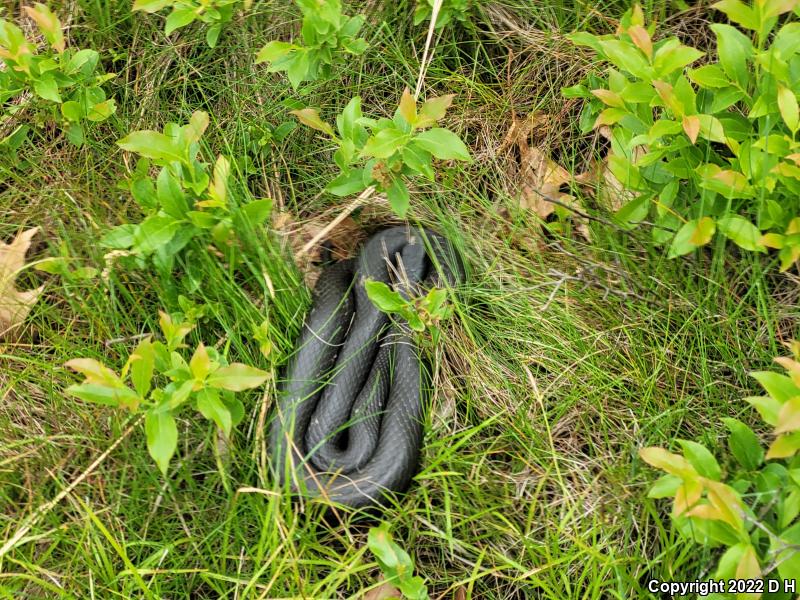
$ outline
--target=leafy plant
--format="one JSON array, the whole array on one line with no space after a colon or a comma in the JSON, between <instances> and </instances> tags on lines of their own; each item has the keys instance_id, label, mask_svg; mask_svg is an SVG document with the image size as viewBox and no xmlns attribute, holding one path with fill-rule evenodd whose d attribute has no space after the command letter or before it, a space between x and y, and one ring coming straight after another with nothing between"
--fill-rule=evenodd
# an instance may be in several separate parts
<instances>
[{"instance_id":1,"label":"leafy plant","mask_svg":"<svg viewBox=\"0 0 800 600\"><path fill-rule=\"evenodd\" d=\"M460 138L450 130L434 126L443 118L452 101L452 95L433 98L425 102L418 108L415 100L406 88L393 118L372 119L363 116L360 97L352 98L336 121L338 136L332 127L321 119L317 110L312 108L290 111L304 124L329 135L338 147L333 158L342 173L326 187L329 192L340 197L360 192L371 186L386 193L393 211L400 217L404 217L410 205L410 196L406 181L408 177L421 176L434 181L435 174L431 159L471 161L470 153Z\"/></svg>"},{"instance_id":2,"label":"leafy plant","mask_svg":"<svg viewBox=\"0 0 800 600\"><path fill-rule=\"evenodd\" d=\"M727 546L717 565L714 579L744 578L751 579L794 578L800 570L800 456L800 358L800 343L792 345L793 357L780 357L775 360L786 369L787 375L765 371L752 374L768 395L746 399L772 428L771 441L766 453L758 436L745 424L733 418L722 419L729 431L728 446L734 460L726 475L710 451L701 444L686 440L678 440L683 454L675 454L658 447L643 448L640 452L642 460L668 473L654 483L649 493L650 498L674 497L672 517L677 529L685 539L712 547Z\"/></svg>"},{"instance_id":3,"label":"leafy plant","mask_svg":"<svg viewBox=\"0 0 800 600\"><path fill-rule=\"evenodd\" d=\"M393 540L387 524L383 523L378 527L371 528L368 534L368 547L375 556L378 564L387 582L397 588L408 600L425 600L429 598L427 589L422 578L413 575L414 565L409 555L397 544Z\"/></svg>"},{"instance_id":4,"label":"leafy plant","mask_svg":"<svg viewBox=\"0 0 800 600\"><path fill-rule=\"evenodd\" d=\"M396 315L406 322L412 330L421 333L427 330L431 332L433 343L436 344L440 335L439 323L449 317L452 313L452 306L447 304L447 289L433 288L424 296L413 298L407 298L398 291L391 288L385 282L369 280L364 284L367 294L372 303L381 311L389 315Z\"/></svg>"},{"instance_id":5,"label":"leafy plant","mask_svg":"<svg viewBox=\"0 0 800 600\"><path fill-rule=\"evenodd\" d=\"M303 15L302 34L303 45L280 41L269 41L257 54L256 63L269 62L269 72L285 72L294 90L304 81L315 81L320 77L329 77L332 64L345 55L362 55L368 46L364 39L356 37L364 22L363 15L351 17L342 14L341 4L340 0L295 0Z\"/></svg>"},{"instance_id":6,"label":"leafy plant","mask_svg":"<svg viewBox=\"0 0 800 600\"><path fill-rule=\"evenodd\" d=\"M443 0L436 19L435 29L442 29L453 21L464 22L468 20L468 14L471 8L471 0ZM414 16L414 24L418 25L431 19L433 14L433 8L435 0L417 0Z\"/></svg>"},{"instance_id":7,"label":"leafy plant","mask_svg":"<svg viewBox=\"0 0 800 600\"><path fill-rule=\"evenodd\" d=\"M225 25L231 21L237 4L241 4L243 0L135 0L132 10L150 13L155 13L169 7L171 11L166 18L164 33L169 36L173 31L189 25L195 21L199 21L209 26L206 32L206 41L209 47L215 48L222 30ZM245 10L249 9L253 0L244 0L243 5Z\"/></svg>"},{"instance_id":8,"label":"leafy plant","mask_svg":"<svg viewBox=\"0 0 800 600\"><path fill-rule=\"evenodd\" d=\"M176 417L185 407L191 406L208 420L213 421L226 437L230 437L231 429L243 419L244 407L234 393L258 387L267 379L269 373L241 363L228 363L224 356L212 348L199 343L188 362L181 351L185 346L183 340L193 327L190 323L176 320L165 313L160 313L160 325L164 341L153 341L151 335L142 340L128 358L119 374L96 359L82 358L70 360L65 364L85 377L83 382L66 388L67 393L85 401L129 410L133 413L144 413L145 428L148 451L164 476L177 447L178 433Z\"/></svg>"},{"instance_id":9,"label":"leafy plant","mask_svg":"<svg viewBox=\"0 0 800 600\"><path fill-rule=\"evenodd\" d=\"M766 247L780 248L781 269L788 269L800 256L799 222L793 220L800 209L800 141L796 138L800 124L797 95L800 91L800 79L794 74L800 66L800 24L792 20L797 1L756 0L751 6L736 0L723 0L713 5L742 29L726 24L711 24L717 43L717 59L692 68L705 54L672 38L653 41L653 27L646 28L642 11L638 5L624 15L616 35L598 36L583 32L571 35L574 43L590 47L608 67L606 77L564 90L565 96L587 98L581 121L584 131L604 126L611 127L611 149L608 161L609 170L636 196L618 211L619 220L631 226L651 217L655 221L654 239L661 244L670 241L669 256L683 255L709 242L717 232L746 250L764 252Z\"/></svg>"},{"instance_id":10,"label":"leafy plant","mask_svg":"<svg viewBox=\"0 0 800 600\"><path fill-rule=\"evenodd\" d=\"M167 123L163 133L147 130L133 132L118 142L119 147L143 156L126 186L147 217L139 224L125 224L115 227L102 238L101 246L117 250L124 250L133 255L141 266L150 258L162 272L170 272L177 254L194 238L200 238L211 242L230 261L235 262L235 217L243 218L255 225L263 223L271 212L272 203L268 199L252 201L235 211L229 196L230 164L224 156L218 157L210 174L208 164L199 161L199 141L209 122L208 114L197 110L186 125ZM155 180L150 174L151 163L161 168Z\"/></svg>"},{"instance_id":11,"label":"leafy plant","mask_svg":"<svg viewBox=\"0 0 800 600\"><path fill-rule=\"evenodd\" d=\"M98 73L99 54L93 49L78 50L67 48L62 26L57 16L43 4L37 4L32 7L25 7L25 12L36 24L47 43L47 47L39 52L34 43L26 38L21 29L7 20L0 19L0 59L5 67L0 70L0 106L7 115L16 115L26 108L40 109L40 115L60 125L72 143L80 147L85 140L85 122L100 122L110 117L116 110L115 100L107 98L101 85L116 75ZM14 152L21 142L20 135L3 140ZM30 101L17 102L26 92L32 96Z\"/></svg>"},{"instance_id":12,"label":"leafy plant","mask_svg":"<svg viewBox=\"0 0 800 600\"><path fill-rule=\"evenodd\" d=\"M253 175L262 172L263 165L257 164L258 159L265 155L278 144L284 141L297 126L296 121L291 120L283 122L276 126L266 123L255 126L248 126L243 133L242 145L245 150L236 160L239 171L247 175Z\"/></svg>"}]
</instances>

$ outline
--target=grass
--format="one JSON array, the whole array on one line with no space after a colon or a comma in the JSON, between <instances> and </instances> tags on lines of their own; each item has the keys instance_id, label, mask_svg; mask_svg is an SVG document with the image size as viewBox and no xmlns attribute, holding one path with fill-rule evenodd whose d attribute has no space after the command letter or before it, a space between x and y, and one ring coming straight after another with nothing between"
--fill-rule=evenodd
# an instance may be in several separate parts
<instances>
[{"instance_id":1,"label":"grass","mask_svg":"<svg viewBox=\"0 0 800 600\"><path fill-rule=\"evenodd\" d=\"M332 519L318 503L294 503L277 489L266 468L265 428L277 381L310 300L290 254L303 221L326 223L343 205L320 190L334 173L328 149L302 127L277 146L255 155L249 145L254 133L287 120L285 98L297 98L284 79L252 64L262 43L297 31L297 15L288 2L256 1L249 15L226 28L217 50L206 49L201 31L191 28L166 40L161 18L130 13L130 1L80 1L55 9L70 20L70 41L102 50L106 69L119 74L111 89L120 106L117 115L91 132L89 146L79 150L67 145L55 131L40 129L22 151L26 168L0 163L0 232L6 240L22 227L42 226L33 260L64 251L87 265L105 266L97 241L108 226L139 219L134 202L115 185L134 165L113 143L127 132L186 120L193 110L207 110L213 121L205 140L208 159L221 152L241 161L248 153L256 168L240 175L239 197L269 197L298 224L290 230L253 232L242 250L245 267L234 274L212 254L199 249L181 265L199 284L190 294L176 281L118 267L108 277L72 283L31 271L20 285L48 285L22 332L0 350L0 541L10 540L24 523L30 527L0 560L0 595L4 598L348 598L377 585L380 572L365 543L376 514L338 510ZM577 106L559 99L559 86L574 84L591 65L562 36L577 26L612 29L625 4L504 1L482 4L471 23L438 34L425 94L458 93L446 124L465 137L477 159L473 165L449 169L441 181L415 190L412 218L450 236L466 258L469 280L456 291L455 318L447 325L434 358L434 384L420 472L410 492L381 512L436 598L545 598L644 598L647 579L691 580L706 573L714 552L687 546L671 528L666 503L646 499L647 486L656 476L636 458L637 448L685 437L720 447L721 416L752 417L742 398L753 389L746 372L767 366L796 328L796 280L759 257L736 257L722 247L688 260L669 261L647 242L647 230L630 234L592 221L592 243L571 235L544 235L534 216L515 209L505 156L496 152L515 115L541 110L555 115L541 141L574 173L586 169L593 141L576 135ZM176 310L180 292L206 308L207 316L190 336L274 373L264 392L245 397L246 416L229 445L221 444L205 420L181 419L178 457L165 480L147 457L141 425L130 429L132 418L67 398L62 390L75 379L61 365L70 358L92 355L117 368L140 334L154 330L159 309ZM302 100L330 119L354 94L362 95L366 113L389 115L406 85L414 88L426 31L412 25L412 2L354 5L349 12L368 10L368 53L338 69L332 79L312 84ZM378 201L355 216L367 231L393 221L386 205ZM251 333L266 318L273 350L262 356ZM664 18L675 11L659 0L645 9Z\"/></svg>"}]
</instances>

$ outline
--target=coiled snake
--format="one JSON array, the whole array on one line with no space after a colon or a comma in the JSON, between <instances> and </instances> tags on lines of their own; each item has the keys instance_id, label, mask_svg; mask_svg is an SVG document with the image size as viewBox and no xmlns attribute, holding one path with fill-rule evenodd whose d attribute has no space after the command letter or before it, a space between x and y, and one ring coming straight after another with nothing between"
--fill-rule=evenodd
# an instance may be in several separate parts
<instances>
[{"instance_id":1,"label":"coiled snake","mask_svg":"<svg viewBox=\"0 0 800 600\"><path fill-rule=\"evenodd\" d=\"M404 327L393 323L369 301L364 284L369 279L391 284L394 275L397 289L406 296L411 290L441 283L434 263L426 250L426 240L442 276L453 285L464 275L452 246L444 237L426 230L395 227L380 232L369 239L356 259L335 264L322 273L314 291L314 301L282 384L270 434L271 463L276 477L283 485L288 481L293 491L326 498L337 503L357 507L379 503L387 491L404 491L416 471L422 435L423 395L420 360L414 342Z\"/></svg>"}]
</instances>

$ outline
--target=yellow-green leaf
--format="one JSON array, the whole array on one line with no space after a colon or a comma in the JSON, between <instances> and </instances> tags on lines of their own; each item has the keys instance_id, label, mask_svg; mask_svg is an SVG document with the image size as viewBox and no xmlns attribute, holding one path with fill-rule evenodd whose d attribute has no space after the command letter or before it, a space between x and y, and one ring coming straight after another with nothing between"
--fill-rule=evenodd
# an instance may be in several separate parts
<instances>
[{"instance_id":1,"label":"yellow-green leaf","mask_svg":"<svg viewBox=\"0 0 800 600\"><path fill-rule=\"evenodd\" d=\"M796 95L791 89L783 86L778 86L777 99L778 107L781 115L784 121L793 134L797 132L800 121L800 112Z\"/></svg>"},{"instance_id":2,"label":"yellow-green leaf","mask_svg":"<svg viewBox=\"0 0 800 600\"><path fill-rule=\"evenodd\" d=\"M416 101L406 86L402 94L399 106L399 112L408 124L415 125L417 120L417 116Z\"/></svg>"},{"instance_id":3,"label":"yellow-green leaf","mask_svg":"<svg viewBox=\"0 0 800 600\"><path fill-rule=\"evenodd\" d=\"M654 467L680 477L696 477L697 473L695 469L684 457L677 454L671 453L662 448L656 447L648 447L640 449L639 454L642 459L649 464Z\"/></svg>"},{"instance_id":4,"label":"yellow-green leaf","mask_svg":"<svg viewBox=\"0 0 800 600\"><path fill-rule=\"evenodd\" d=\"M329 135L333 136L334 134L333 128L327 123L320 118L318 110L313 108L305 108L303 109L290 111L290 113L296 116L301 123L313 129L321 131Z\"/></svg>"},{"instance_id":5,"label":"yellow-green leaf","mask_svg":"<svg viewBox=\"0 0 800 600\"><path fill-rule=\"evenodd\" d=\"M800 396L796 396L785 402L778 414L778 419L775 430L776 434L791 432L800 429Z\"/></svg>"},{"instance_id":6,"label":"yellow-green leaf","mask_svg":"<svg viewBox=\"0 0 800 600\"><path fill-rule=\"evenodd\" d=\"M60 53L64 52L65 48L65 42L62 29L61 24L58 18L48 7L38 2L34 7L24 7L28 16L33 19L44 36L53 49Z\"/></svg>"}]
</instances>

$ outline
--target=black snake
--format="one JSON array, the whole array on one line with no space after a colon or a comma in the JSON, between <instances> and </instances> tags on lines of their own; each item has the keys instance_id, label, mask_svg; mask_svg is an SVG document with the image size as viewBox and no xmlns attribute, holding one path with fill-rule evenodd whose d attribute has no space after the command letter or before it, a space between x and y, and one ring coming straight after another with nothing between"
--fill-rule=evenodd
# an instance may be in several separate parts
<instances>
[{"instance_id":1,"label":"black snake","mask_svg":"<svg viewBox=\"0 0 800 600\"><path fill-rule=\"evenodd\" d=\"M427 230L396 226L370 237L356 259L337 263L323 271L315 288L313 305L283 380L270 436L271 464L278 481L291 487L293 491L326 498L337 503L357 507L380 503L387 491L404 491L416 471L422 436L423 394L420 357L406 326L393 322L368 299L364 284L369 279L391 284L407 298L413 291L443 283L438 274L454 285L463 275L460 263L448 240Z\"/></svg>"}]
</instances>

